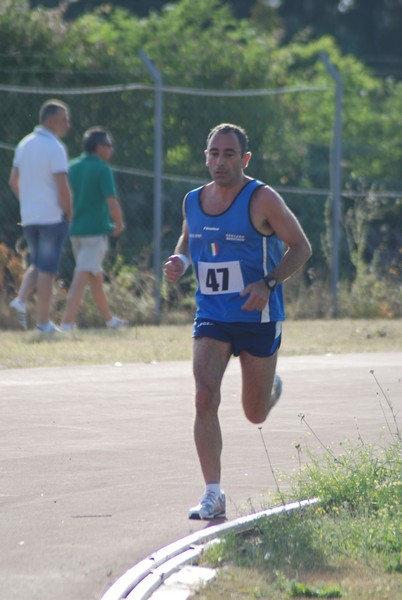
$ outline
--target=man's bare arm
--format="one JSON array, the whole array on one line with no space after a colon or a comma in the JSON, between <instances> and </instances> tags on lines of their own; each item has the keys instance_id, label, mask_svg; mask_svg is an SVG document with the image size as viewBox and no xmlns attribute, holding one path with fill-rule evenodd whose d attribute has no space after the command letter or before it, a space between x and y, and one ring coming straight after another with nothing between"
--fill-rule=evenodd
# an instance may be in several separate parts
<instances>
[{"instance_id":1,"label":"man's bare arm","mask_svg":"<svg viewBox=\"0 0 402 600\"><path fill-rule=\"evenodd\" d=\"M164 271L166 279L169 283L176 283L183 274L190 263L188 236L188 228L186 219L183 218L182 232L176 245L175 250L175 254L170 256L164 266Z\"/></svg>"},{"instance_id":2,"label":"man's bare arm","mask_svg":"<svg viewBox=\"0 0 402 600\"><path fill-rule=\"evenodd\" d=\"M64 213L67 220L70 221L72 220L72 199L71 190L68 182L68 178L66 173L55 173L54 176L58 192L60 205Z\"/></svg>"},{"instance_id":3,"label":"man's bare arm","mask_svg":"<svg viewBox=\"0 0 402 600\"><path fill-rule=\"evenodd\" d=\"M311 246L299 222L281 198L279 196L279 201L275 202L271 207L269 215L269 221L272 228L276 235L286 244L287 248L281 260L275 269L270 274L279 282L285 281L293 275L305 264L312 254Z\"/></svg>"},{"instance_id":4,"label":"man's bare arm","mask_svg":"<svg viewBox=\"0 0 402 600\"><path fill-rule=\"evenodd\" d=\"M10 174L9 181L9 185L12 191L17 198L19 198L19 171L17 167L12 167Z\"/></svg>"},{"instance_id":5,"label":"man's bare arm","mask_svg":"<svg viewBox=\"0 0 402 600\"><path fill-rule=\"evenodd\" d=\"M118 236L122 232L124 228L124 224L122 211L118 199L114 196L109 196L107 199L108 202L110 215L113 221L115 228L112 233L113 236Z\"/></svg>"},{"instance_id":6,"label":"man's bare arm","mask_svg":"<svg viewBox=\"0 0 402 600\"><path fill-rule=\"evenodd\" d=\"M265 188L258 201L258 205L254 215L260 225L259 230L263 229L265 223L266 230L261 232L266 234L274 233L286 244L287 248L276 268L268 274L279 283L284 282L297 272L307 261L310 257L312 252L310 244L299 222L280 196L269 188ZM249 296L243 306L243 310L263 310L270 292L262 279L249 285L241 292L242 296Z\"/></svg>"}]
</instances>

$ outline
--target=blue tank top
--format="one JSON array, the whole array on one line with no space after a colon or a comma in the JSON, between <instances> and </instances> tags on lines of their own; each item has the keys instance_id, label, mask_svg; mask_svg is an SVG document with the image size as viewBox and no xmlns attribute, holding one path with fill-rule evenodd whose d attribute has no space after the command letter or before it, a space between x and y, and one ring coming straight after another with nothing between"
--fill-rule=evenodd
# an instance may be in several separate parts
<instances>
[{"instance_id":1,"label":"blue tank top","mask_svg":"<svg viewBox=\"0 0 402 600\"><path fill-rule=\"evenodd\" d=\"M248 296L242 297L238 293L251 283L260 280L277 266L283 255L283 242L274 234L266 237L255 229L250 218L250 203L254 191L265 184L257 180L250 180L242 189L227 210L217 215L208 215L203 211L200 200L202 186L188 193L185 200L185 211L189 234L189 248L198 283L198 287L195 296L197 304L196 317L209 319L222 322L260 322L281 321L285 319L282 285L278 285L270 296L264 311L246 311L241 309Z\"/></svg>"}]
</instances>

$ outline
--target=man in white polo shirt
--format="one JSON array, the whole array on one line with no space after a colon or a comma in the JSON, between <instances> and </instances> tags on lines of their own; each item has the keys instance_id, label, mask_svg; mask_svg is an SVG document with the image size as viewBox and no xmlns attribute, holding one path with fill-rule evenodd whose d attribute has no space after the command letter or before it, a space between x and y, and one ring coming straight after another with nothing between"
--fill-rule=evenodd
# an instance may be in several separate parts
<instances>
[{"instance_id":1,"label":"man in white polo shirt","mask_svg":"<svg viewBox=\"0 0 402 600\"><path fill-rule=\"evenodd\" d=\"M16 148L9 183L12 190L19 199L23 233L29 247L31 263L24 275L17 297L11 302L10 307L16 311L18 320L22 327L27 328L26 313L26 303L32 292L36 289L37 301L37 330L44 333L56 331L56 326L49 320L53 283L58 270L62 250L68 234L69 223L72 217L72 198L67 176L68 160L66 149L60 140L67 132L70 126L69 108L65 103L53 99L45 102L39 110L39 124L32 133L22 139Z\"/></svg>"}]
</instances>

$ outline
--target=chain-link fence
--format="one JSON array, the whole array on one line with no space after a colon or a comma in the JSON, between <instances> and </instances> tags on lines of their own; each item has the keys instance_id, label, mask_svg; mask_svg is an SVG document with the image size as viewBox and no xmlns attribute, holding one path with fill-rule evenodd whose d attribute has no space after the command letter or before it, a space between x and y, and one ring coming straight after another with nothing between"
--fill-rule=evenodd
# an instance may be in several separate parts
<instances>
[{"instance_id":1,"label":"chain-link fence","mask_svg":"<svg viewBox=\"0 0 402 600\"><path fill-rule=\"evenodd\" d=\"M180 232L183 195L190 189L208 180L203 154L206 137L210 129L219 122L236 122L248 130L253 157L247 173L270 183L283 193L318 248L320 238L315 234L325 228L324 207L329 185L329 151L327 142L308 146L297 137L301 127L296 115L282 99L286 96L308 93L317 98L326 88L304 88L289 90L226 92L163 88L163 162L160 240L154 239L154 186L155 88L144 84L86 89L40 89L0 86L0 104L2 116L0 127L0 242L12 249L18 248L21 233L18 202L13 196L7 185L15 144L37 124L39 107L46 98L57 97L67 102L71 109L72 127L65 141L70 157L80 154L82 133L89 127L97 124L107 126L113 135L116 149L113 159L119 194L125 216L126 230L112 248L111 261L118 256L125 264L137 266L145 270L152 270L155 246L159 244L162 261L172 250ZM73 270L71 255L67 250L60 277L68 284ZM300 176L306 182L316 184L320 189L300 189ZM329 124L328 140L331 134L331 124ZM294 184L292 188L282 182Z\"/></svg>"},{"instance_id":2,"label":"chain-link fence","mask_svg":"<svg viewBox=\"0 0 402 600\"><path fill-rule=\"evenodd\" d=\"M322 130L327 131L325 139L306 135L302 111L313 111L325 94L333 95L332 89L308 87L279 90L234 91L192 90L181 88L159 88L163 98L163 117L160 135L163 142L163 166L160 204L161 227L156 240L154 227L155 213L155 138L158 134L155 121L155 105L156 87L148 85L135 84L86 89L43 89L0 86L0 245L10 249L11 255L20 249L21 232L18 202L7 186L15 144L37 124L39 108L46 98L57 97L68 103L71 109L72 127L65 141L70 158L80 154L82 133L94 124L109 127L114 139L116 148L113 160L119 195L125 216L126 230L120 238L112 243L108 265L111 269L116 262L150 274L159 272L154 263L156 255L162 264L172 250L180 233L182 214L182 199L188 190L209 180L204 157L205 141L210 128L221 122L232 122L242 125L248 132L253 155L247 173L276 187L299 219L313 245L314 257L310 266L324 273L330 269L331 261L328 245L331 241L330 180L330 150L333 124L330 120ZM68 246L62 263L61 278L68 287L75 266ZM350 268L350 258L344 235L341 250L341 269ZM155 298L159 293L159 282L154 280ZM8 292L14 293L12 277ZM302 94L303 110L299 107Z\"/></svg>"}]
</instances>

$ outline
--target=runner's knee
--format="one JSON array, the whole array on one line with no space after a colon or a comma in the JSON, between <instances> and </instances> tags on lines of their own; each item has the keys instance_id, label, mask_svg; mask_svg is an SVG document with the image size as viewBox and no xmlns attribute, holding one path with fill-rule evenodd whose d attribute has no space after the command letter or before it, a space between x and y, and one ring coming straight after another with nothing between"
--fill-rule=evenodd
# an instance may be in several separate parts
<instances>
[{"instance_id":1,"label":"runner's knee","mask_svg":"<svg viewBox=\"0 0 402 600\"><path fill-rule=\"evenodd\" d=\"M201 416L208 413L217 411L219 403L216 398L216 394L210 386L205 385L201 386L198 386L196 391L195 402L197 414Z\"/></svg>"},{"instance_id":2,"label":"runner's knee","mask_svg":"<svg viewBox=\"0 0 402 600\"><path fill-rule=\"evenodd\" d=\"M244 406L244 412L247 419L252 423L257 425L263 423L266 419L268 415L268 411L265 406L257 407L250 407Z\"/></svg>"}]
</instances>

